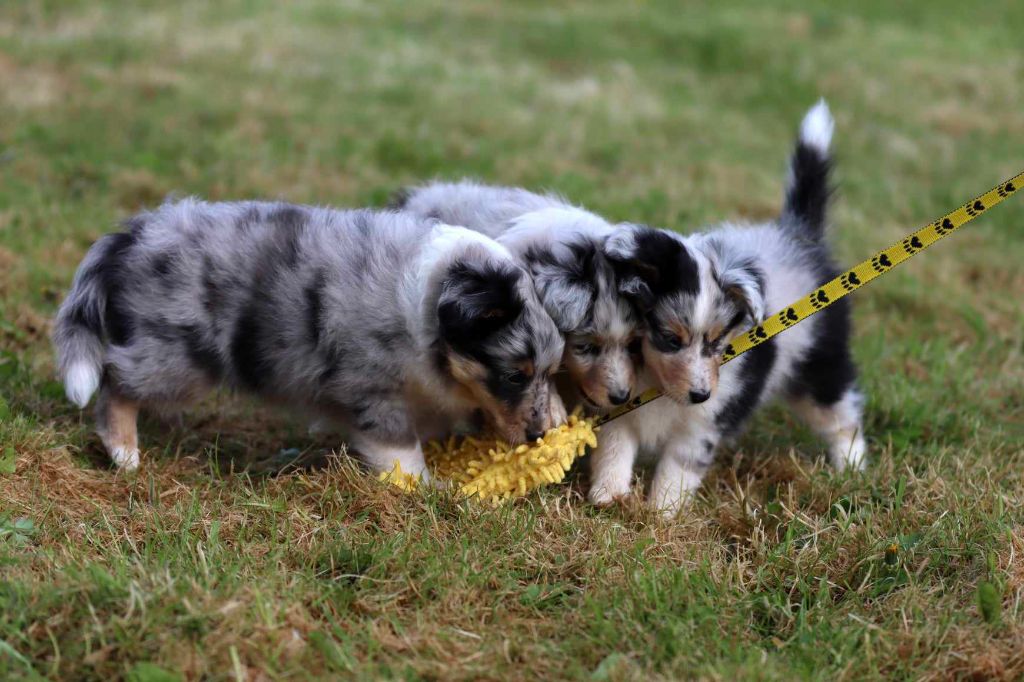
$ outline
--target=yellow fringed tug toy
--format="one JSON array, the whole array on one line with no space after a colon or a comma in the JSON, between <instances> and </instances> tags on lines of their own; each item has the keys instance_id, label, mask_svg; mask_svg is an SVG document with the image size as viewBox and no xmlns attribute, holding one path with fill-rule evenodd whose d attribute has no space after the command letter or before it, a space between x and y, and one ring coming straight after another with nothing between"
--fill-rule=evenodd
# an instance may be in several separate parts
<instances>
[{"instance_id":1,"label":"yellow fringed tug toy","mask_svg":"<svg viewBox=\"0 0 1024 682\"><path fill-rule=\"evenodd\" d=\"M457 483L462 494L499 504L508 499L521 497L546 484L561 482L574 461L597 443L596 433L601 425L636 409L662 396L658 390L652 389L605 415L585 419L573 414L567 423L549 431L533 445L524 444L513 448L502 442L467 437L459 441L452 437L444 445L434 442L427 445L424 456L435 477ZM1024 171L854 267L737 338L724 351L723 364L819 311L913 256L1007 198L1024 184ZM408 491L417 488L418 478L403 472L396 461L394 470L380 474L380 479Z\"/></svg>"},{"instance_id":2,"label":"yellow fringed tug toy","mask_svg":"<svg viewBox=\"0 0 1024 682\"><path fill-rule=\"evenodd\" d=\"M496 505L513 497L520 497L545 484L561 482L576 458L585 454L586 448L597 446L594 418L583 419L574 413L565 424L550 430L533 444L522 444L513 448L501 441L479 439L469 436L459 439L452 437L445 443L431 442L427 444L424 454L434 476L438 479L458 484L460 492L469 497L477 497ZM403 471L397 461L393 470L379 474L380 480L388 482L406 491L415 490L419 483L418 478Z\"/></svg>"}]
</instances>

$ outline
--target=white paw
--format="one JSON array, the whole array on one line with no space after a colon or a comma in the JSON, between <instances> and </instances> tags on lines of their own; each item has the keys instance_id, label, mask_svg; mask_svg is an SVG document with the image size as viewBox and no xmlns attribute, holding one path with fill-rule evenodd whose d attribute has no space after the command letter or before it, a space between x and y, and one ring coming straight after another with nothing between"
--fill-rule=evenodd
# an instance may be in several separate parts
<instances>
[{"instance_id":1,"label":"white paw","mask_svg":"<svg viewBox=\"0 0 1024 682\"><path fill-rule=\"evenodd\" d=\"M853 439L833 446L830 459L832 464L837 471L843 471L847 469L861 471L866 468L867 460L867 449L865 441L861 435L857 434Z\"/></svg>"},{"instance_id":2,"label":"white paw","mask_svg":"<svg viewBox=\"0 0 1024 682\"><path fill-rule=\"evenodd\" d=\"M649 508L659 513L665 518L673 518L682 510L691 505L701 484L703 476L693 471L683 471L679 479L673 480L666 476L656 474L656 478L652 481L651 492L647 502Z\"/></svg>"},{"instance_id":3,"label":"white paw","mask_svg":"<svg viewBox=\"0 0 1024 682\"><path fill-rule=\"evenodd\" d=\"M140 457L139 450L135 448L114 447L110 453L111 458L118 468L128 472L136 470L139 466L140 462Z\"/></svg>"},{"instance_id":4,"label":"white paw","mask_svg":"<svg viewBox=\"0 0 1024 682\"><path fill-rule=\"evenodd\" d=\"M593 483L588 492L588 500L592 505L599 506L607 506L627 497L631 494L630 484L623 485L620 483Z\"/></svg>"},{"instance_id":5,"label":"white paw","mask_svg":"<svg viewBox=\"0 0 1024 682\"><path fill-rule=\"evenodd\" d=\"M559 426L566 422L568 418L567 410L560 395L552 388L549 404L548 416L550 421L549 428L554 428Z\"/></svg>"}]
</instances>

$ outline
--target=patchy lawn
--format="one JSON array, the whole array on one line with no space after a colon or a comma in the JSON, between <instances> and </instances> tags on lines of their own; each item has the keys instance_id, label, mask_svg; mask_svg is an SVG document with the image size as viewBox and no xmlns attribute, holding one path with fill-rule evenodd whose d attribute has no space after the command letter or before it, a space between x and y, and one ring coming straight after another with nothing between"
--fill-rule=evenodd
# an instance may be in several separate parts
<instances>
[{"instance_id":1,"label":"patchy lawn","mask_svg":"<svg viewBox=\"0 0 1024 682\"><path fill-rule=\"evenodd\" d=\"M88 244L126 215L173 192L223 198L262 197L344 205L380 204L402 182L465 176L558 191L611 217L689 230L713 220L770 217L779 208L785 161L799 117L818 96L826 95L837 118L838 198L833 237L843 262L853 263L1021 169L1024 134L1024 4L1005 0L978 8L955 2L860 2L807 11L803 3L539 2L306 0L150 3L13 0L0 6L0 678L160 680L162 670L190 679L305 679L311 677L446 679L1022 678L1024 666L1024 201L1014 199L856 296L856 349L867 394L871 465L866 473L836 476L819 462L820 446L782 410L767 410L710 476L695 507L670 524L632 506L597 511L582 502L583 478L496 511L438 494L404 497L360 472L337 442L306 436L303 423L224 394L176 419L143 424L144 466L135 477L111 472L85 416L69 405L54 378L48 323Z\"/></svg>"}]
</instances>

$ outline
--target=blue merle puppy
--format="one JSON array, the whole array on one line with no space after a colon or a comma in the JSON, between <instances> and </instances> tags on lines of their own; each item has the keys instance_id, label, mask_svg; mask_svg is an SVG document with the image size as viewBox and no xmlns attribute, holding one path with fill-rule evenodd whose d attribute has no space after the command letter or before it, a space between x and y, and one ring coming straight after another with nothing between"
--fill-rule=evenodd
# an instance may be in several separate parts
<instances>
[{"instance_id":1,"label":"blue merle puppy","mask_svg":"<svg viewBox=\"0 0 1024 682\"><path fill-rule=\"evenodd\" d=\"M564 418L564 409L552 387L551 374L557 369L564 345L557 328L537 298L530 276L508 250L482 234L397 212L343 211L278 203L207 203L187 198L130 218L122 232L105 235L91 247L57 316L54 334L60 374L71 401L83 408L98 389L98 431L114 463L129 470L139 465L136 419L139 408L188 404L220 383L338 421L348 428L351 444L375 471L390 470L397 461L405 472L426 476L420 440L446 432L453 423L482 410L502 437L513 443L535 438Z\"/></svg>"},{"instance_id":2,"label":"blue merle puppy","mask_svg":"<svg viewBox=\"0 0 1024 682\"><path fill-rule=\"evenodd\" d=\"M720 441L735 435L755 409L773 396L783 395L796 412L827 442L830 462L838 469L863 466L866 448L861 422L863 398L855 383L856 372L850 351L849 305L846 298L718 369L729 340L764 320L766 313L779 310L838 275L825 239L831 160L829 147L835 123L823 101L806 114L792 158L783 211L778 220L760 225L722 225L690 237L639 226L618 231L607 242L608 256L619 268L622 294L632 299L645 320L645 372L640 388L659 387L672 399L656 401L603 427L599 445L591 457L590 501L601 504L629 495L637 456L647 454L658 459L648 499L650 505L672 515L700 484Z\"/></svg>"},{"instance_id":3,"label":"blue merle puppy","mask_svg":"<svg viewBox=\"0 0 1024 682\"><path fill-rule=\"evenodd\" d=\"M437 182L401 191L393 205L418 215L466 227L491 236L521 258L532 275L540 299L566 338L563 364L572 380L574 392L592 411L603 411L629 400L635 388L640 347L639 318L629 300L619 294L615 271L603 246L616 227L599 216L572 205L558 196L537 194L523 189L485 185L470 181Z\"/></svg>"}]
</instances>

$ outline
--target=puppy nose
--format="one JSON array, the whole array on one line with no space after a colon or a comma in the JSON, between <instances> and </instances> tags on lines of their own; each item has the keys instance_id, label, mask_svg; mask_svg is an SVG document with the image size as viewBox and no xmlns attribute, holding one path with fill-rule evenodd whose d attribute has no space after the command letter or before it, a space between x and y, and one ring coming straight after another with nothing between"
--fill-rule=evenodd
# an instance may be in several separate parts
<instances>
[{"instance_id":1,"label":"puppy nose","mask_svg":"<svg viewBox=\"0 0 1024 682\"><path fill-rule=\"evenodd\" d=\"M621 392L609 392L608 397L610 402L614 405L619 405L623 404L628 401L630 396L628 391Z\"/></svg>"},{"instance_id":2,"label":"puppy nose","mask_svg":"<svg viewBox=\"0 0 1024 682\"><path fill-rule=\"evenodd\" d=\"M697 404L702 403L706 401L710 398L710 392L705 390L691 390L689 393L689 397L692 403Z\"/></svg>"},{"instance_id":3,"label":"puppy nose","mask_svg":"<svg viewBox=\"0 0 1024 682\"><path fill-rule=\"evenodd\" d=\"M538 439L543 437L544 433L543 431L535 430L528 430L526 433L526 437L527 441L532 443Z\"/></svg>"}]
</instances>

